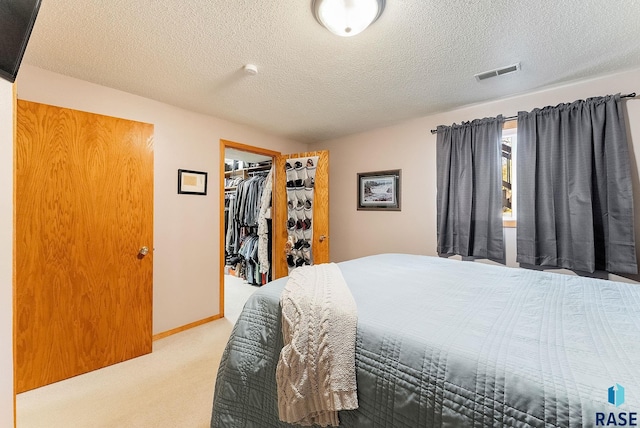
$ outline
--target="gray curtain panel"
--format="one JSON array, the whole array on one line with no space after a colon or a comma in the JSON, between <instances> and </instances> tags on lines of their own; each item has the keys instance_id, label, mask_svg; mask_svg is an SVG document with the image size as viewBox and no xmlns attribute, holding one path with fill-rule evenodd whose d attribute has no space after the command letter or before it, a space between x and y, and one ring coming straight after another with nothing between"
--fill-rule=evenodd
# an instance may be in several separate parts
<instances>
[{"instance_id":1,"label":"gray curtain panel","mask_svg":"<svg viewBox=\"0 0 640 428\"><path fill-rule=\"evenodd\" d=\"M593 98L518 114L517 143L517 196L518 200L517 227L517 261L524 264L561 267L581 271L603 270L619 273L637 273L634 227L633 197L625 123L619 95Z\"/></svg>"},{"instance_id":2,"label":"gray curtain panel","mask_svg":"<svg viewBox=\"0 0 640 428\"><path fill-rule=\"evenodd\" d=\"M458 255L492 259L504 263L505 258L502 216L501 139L504 119L501 115L496 118L487 118L450 126L437 126L437 250L440 255Z\"/></svg>"}]
</instances>

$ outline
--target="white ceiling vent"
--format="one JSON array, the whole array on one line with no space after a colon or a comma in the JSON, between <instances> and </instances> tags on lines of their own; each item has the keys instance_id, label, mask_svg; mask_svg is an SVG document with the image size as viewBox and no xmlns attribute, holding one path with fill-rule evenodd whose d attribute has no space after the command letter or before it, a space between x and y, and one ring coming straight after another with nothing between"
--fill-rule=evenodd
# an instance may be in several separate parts
<instances>
[{"instance_id":1,"label":"white ceiling vent","mask_svg":"<svg viewBox=\"0 0 640 428\"><path fill-rule=\"evenodd\" d=\"M515 64L511 65L497 69L492 70L480 73L474 75L477 80L480 81L490 78L495 77L514 72L520 70L520 62Z\"/></svg>"}]
</instances>

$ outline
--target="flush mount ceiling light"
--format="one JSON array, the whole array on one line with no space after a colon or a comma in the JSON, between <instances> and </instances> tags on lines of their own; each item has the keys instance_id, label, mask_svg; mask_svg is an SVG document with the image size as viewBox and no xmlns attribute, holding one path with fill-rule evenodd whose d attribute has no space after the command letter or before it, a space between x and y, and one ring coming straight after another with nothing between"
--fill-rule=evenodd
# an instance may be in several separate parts
<instances>
[{"instance_id":1,"label":"flush mount ceiling light","mask_svg":"<svg viewBox=\"0 0 640 428\"><path fill-rule=\"evenodd\" d=\"M334 34L345 37L357 35L378 19L384 8L385 4L385 0L312 0L312 9L316 20Z\"/></svg>"}]
</instances>

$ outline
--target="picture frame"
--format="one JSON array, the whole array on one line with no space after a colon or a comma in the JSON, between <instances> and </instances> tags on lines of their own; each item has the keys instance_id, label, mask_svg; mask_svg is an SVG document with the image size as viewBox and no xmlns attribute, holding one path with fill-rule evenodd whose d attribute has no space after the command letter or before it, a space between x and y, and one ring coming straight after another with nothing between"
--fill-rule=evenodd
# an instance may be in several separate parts
<instances>
[{"instance_id":1,"label":"picture frame","mask_svg":"<svg viewBox=\"0 0 640 428\"><path fill-rule=\"evenodd\" d=\"M372 210L401 211L401 169L391 170L357 173L357 210Z\"/></svg>"},{"instance_id":2,"label":"picture frame","mask_svg":"<svg viewBox=\"0 0 640 428\"><path fill-rule=\"evenodd\" d=\"M182 169L178 169L178 194L207 195L207 181L208 173L206 172Z\"/></svg>"}]
</instances>

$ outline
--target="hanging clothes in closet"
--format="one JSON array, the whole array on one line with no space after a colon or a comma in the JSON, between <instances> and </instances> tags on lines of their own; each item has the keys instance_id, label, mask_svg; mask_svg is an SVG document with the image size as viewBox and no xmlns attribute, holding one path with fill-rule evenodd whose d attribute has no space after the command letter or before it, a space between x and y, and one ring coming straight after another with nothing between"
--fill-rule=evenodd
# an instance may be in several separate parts
<instances>
[{"instance_id":1,"label":"hanging clothes in closet","mask_svg":"<svg viewBox=\"0 0 640 428\"><path fill-rule=\"evenodd\" d=\"M271 188L272 184L271 171L255 173L251 177L237 181L235 191L228 194L228 217L226 233L225 248L227 256L227 264L233 266L241 264L241 275L251 284L260 285L268 281L270 265L265 266L261 265L259 255L269 250L260 247L269 246L270 237L259 239L259 225L261 217L266 220L266 215L271 204ZM269 198L263 198L266 188ZM264 209L262 204L269 204ZM264 235L264 223L262 229Z\"/></svg>"}]
</instances>

